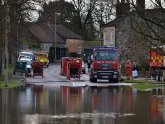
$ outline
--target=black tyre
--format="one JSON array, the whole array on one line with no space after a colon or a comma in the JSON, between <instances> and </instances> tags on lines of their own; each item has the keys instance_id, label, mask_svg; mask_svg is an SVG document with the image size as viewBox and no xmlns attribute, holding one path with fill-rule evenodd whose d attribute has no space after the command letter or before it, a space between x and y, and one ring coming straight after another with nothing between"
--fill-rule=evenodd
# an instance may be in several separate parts
<instances>
[{"instance_id":1,"label":"black tyre","mask_svg":"<svg viewBox=\"0 0 165 124\"><path fill-rule=\"evenodd\" d=\"M93 78L90 78L90 82L94 82Z\"/></svg>"},{"instance_id":2,"label":"black tyre","mask_svg":"<svg viewBox=\"0 0 165 124\"><path fill-rule=\"evenodd\" d=\"M119 78L115 78L114 80L113 78L114 83L118 83L119 82Z\"/></svg>"},{"instance_id":3,"label":"black tyre","mask_svg":"<svg viewBox=\"0 0 165 124\"><path fill-rule=\"evenodd\" d=\"M25 71L25 76L28 77L30 75L26 72Z\"/></svg>"},{"instance_id":4,"label":"black tyre","mask_svg":"<svg viewBox=\"0 0 165 124\"><path fill-rule=\"evenodd\" d=\"M97 79L96 78L92 79L95 81L93 82L97 82Z\"/></svg>"},{"instance_id":5,"label":"black tyre","mask_svg":"<svg viewBox=\"0 0 165 124\"><path fill-rule=\"evenodd\" d=\"M109 83L112 83L114 81L111 79L109 79Z\"/></svg>"},{"instance_id":6,"label":"black tyre","mask_svg":"<svg viewBox=\"0 0 165 124\"><path fill-rule=\"evenodd\" d=\"M114 83L118 83L120 81L118 79L114 79Z\"/></svg>"},{"instance_id":7,"label":"black tyre","mask_svg":"<svg viewBox=\"0 0 165 124\"><path fill-rule=\"evenodd\" d=\"M29 75L29 70L27 68L25 71L25 76L28 77Z\"/></svg>"},{"instance_id":8,"label":"black tyre","mask_svg":"<svg viewBox=\"0 0 165 124\"><path fill-rule=\"evenodd\" d=\"M90 76L90 82L97 82L97 79L95 78L91 78Z\"/></svg>"}]
</instances>

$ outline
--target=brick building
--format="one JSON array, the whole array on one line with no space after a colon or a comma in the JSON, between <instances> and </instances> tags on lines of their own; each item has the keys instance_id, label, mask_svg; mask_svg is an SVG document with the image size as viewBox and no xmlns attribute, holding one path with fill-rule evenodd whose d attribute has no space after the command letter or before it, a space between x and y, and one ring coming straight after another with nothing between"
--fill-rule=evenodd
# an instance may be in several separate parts
<instances>
[{"instance_id":1,"label":"brick building","mask_svg":"<svg viewBox=\"0 0 165 124\"><path fill-rule=\"evenodd\" d=\"M136 2L136 6L138 11L130 11L130 5L125 0L117 1L116 10L116 18L110 22L106 24L103 25L103 36L104 44L107 45L114 45L118 47L119 48L120 62L122 63L127 61L125 60L129 58L133 61L135 61L139 63L146 63L146 65L149 61L149 50L152 45L154 39L150 39L146 37L146 36L139 33L138 33L137 29L141 29L145 30L146 34L148 34L152 33L151 30L147 29L148 28L146 23L138 14L138 12L140 12L145 15L146 18L155 19L152 17L160 17L160 18L164 17L163 14L160 9L145 9L145 0L137 0ZM155 25L151 24L154 30L158 31L160 35L163 32ZM146 41L148 40L149 42Z\"/></svg>"},{"instance_id":2,"label":"brick building","mask_svg":"<svg viewBox=\"0 0 165 124\"><path fill-rule=\"evenodd\" d=\"M55 28L54 25L46 23L43 23L39 24L34 24L30 26L25 30L24 31L23 35L20 39L21 42L20 49L38 49L44 51L49 52L50 56L50 61L52 60L53 62L55 55L54 55L55 53L54 48L56 45L56 60L58 61L62 58L60 57L70 56L73 54L75 55L79 53L77 52L83 52L84 47L83 45L84 41L82 37L65 27L61 25L57 25L55 30Z\"/></svg>"}]
</instances>

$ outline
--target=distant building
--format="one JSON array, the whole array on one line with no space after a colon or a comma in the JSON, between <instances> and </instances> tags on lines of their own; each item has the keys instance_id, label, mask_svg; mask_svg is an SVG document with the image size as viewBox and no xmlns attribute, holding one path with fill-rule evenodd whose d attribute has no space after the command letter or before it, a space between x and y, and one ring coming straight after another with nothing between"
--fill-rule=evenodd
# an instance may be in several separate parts
<instances>
[{"instance_id":1,"label":"distant building","mask_svg":"<svg viewBox=\"0 0 165 124\"><path fill-rule=\"evenodd\" d=\"M39 24L35 24L31 26L26 29L24 35L22 39L22 43L20 47L22 49L36 49L34 48L44 51L49 52L52 58L53 61L54 57L54 52L55 54L54 48L56 44L56 60L60 60L62 56L63 57L71 55L73 53L77 54L81 54L82 51L83 53L83 45L84 41L83 38L67 28L61 25L57 25L55 30L55 26L51 24L43 23ZM27 42L24 42L25 41Z\"/></svg>"},{"instance_id":2,"label":"distant building","mask_svg":"<svg viewBox=\"0 0 165 124\"><path fill-rule=\"evenodd\" d=\"M137 13L134 11L130 12L130 5L123 0L119 1L121 2L117 1L116 10L116 19L115 19L108 23L103 25L102 32L103 30L103 44L106 45L114 45L118 47L119 49L120 60L122 61L126 61L127 58L129 58L133 61L141 62L142 61L147 61L147 60L149 56L149 44L146 43L146 40L144 36L138 33L132 28L141 25L139 26L144 26L144 21L140 18L138 18ZM159 9L145 9L145 0L137 0L136 7L137 5L138 10L139 10L146 14L144 15L151 18L156 17L162 17L162 16ZM146 33L151 33L149 32L148 32Z\"/></svg>"}]
</instances>

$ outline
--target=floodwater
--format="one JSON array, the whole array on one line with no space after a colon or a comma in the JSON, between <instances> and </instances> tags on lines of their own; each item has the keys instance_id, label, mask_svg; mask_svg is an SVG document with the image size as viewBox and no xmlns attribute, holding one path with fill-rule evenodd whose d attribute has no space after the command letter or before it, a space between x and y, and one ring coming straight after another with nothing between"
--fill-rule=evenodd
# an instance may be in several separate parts
<instances>
[{"instance_id":1,"label":"floodwater","mask_svg":"<svg viewBox=\"0 0 165 124\"><path fill-rule=\"evenodd\" d=\"M165 89L157 89L149 91L138 91L127 86L101 88L87 87L70 87L66 86L54 87L33 86L27 87L11 89L6 89L0 90L0 124L165 124Z\"/></svg>"}]
</instances>

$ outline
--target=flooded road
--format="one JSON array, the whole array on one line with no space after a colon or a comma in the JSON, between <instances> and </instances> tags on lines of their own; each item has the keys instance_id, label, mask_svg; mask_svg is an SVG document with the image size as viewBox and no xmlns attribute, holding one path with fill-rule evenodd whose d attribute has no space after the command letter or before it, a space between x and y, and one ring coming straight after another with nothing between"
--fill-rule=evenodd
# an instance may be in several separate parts
<instances>
[{"instance_id":1,"label":"flooded road","mask_svg":"<svg viewBox=\"0 0 165 124\"><path fill-rule=\"evenodd\" d=\"M34 86L20 88L0 90L0 124L161 124L165 123L165 104L164 106L165 98L165 89L160 89L149 91L138 91L127 86L113 86L105 88L87 87L73 87L65 86L47 87L39 86L32 85Z\"/></svg>"}]
</instances>

